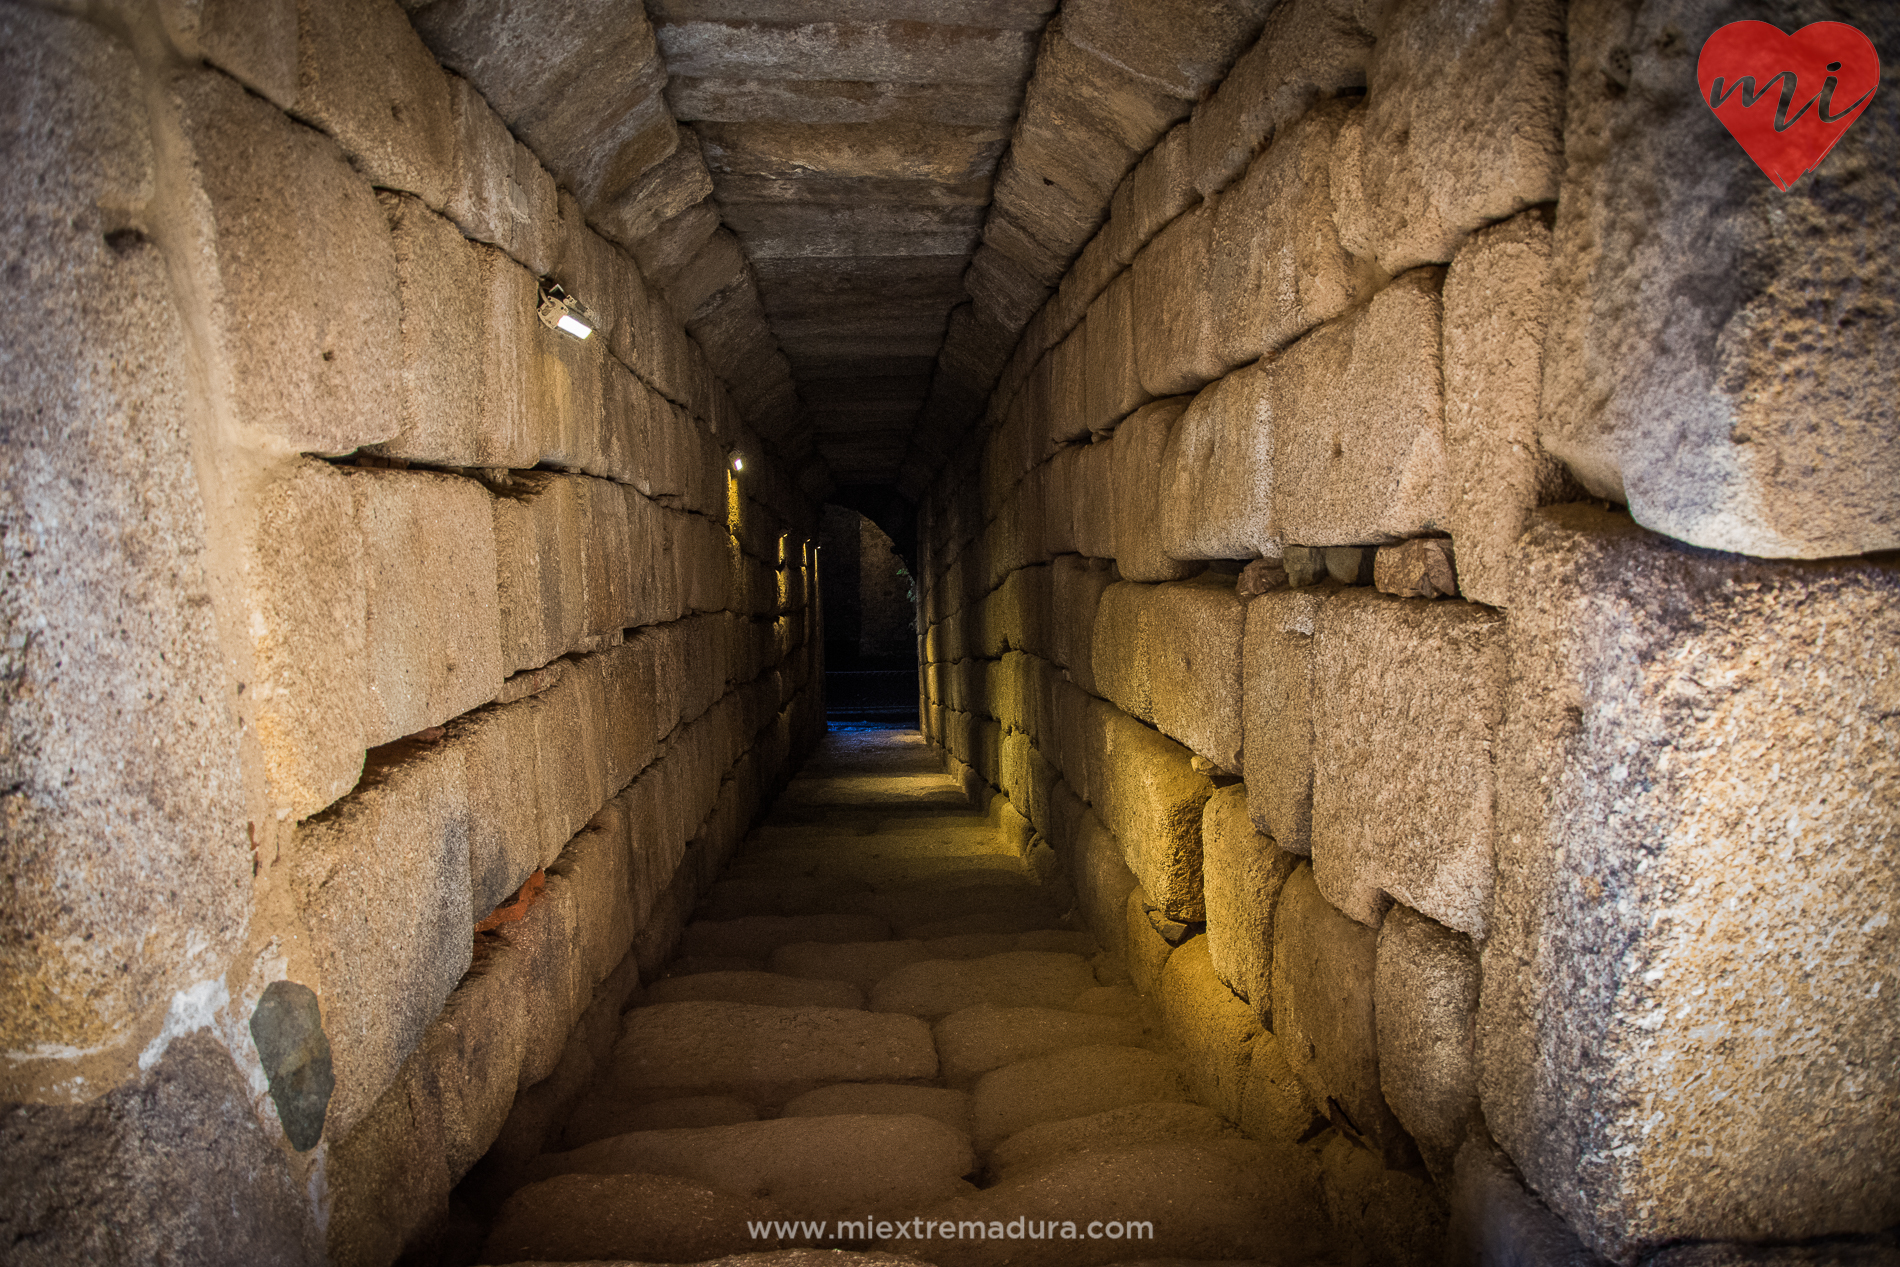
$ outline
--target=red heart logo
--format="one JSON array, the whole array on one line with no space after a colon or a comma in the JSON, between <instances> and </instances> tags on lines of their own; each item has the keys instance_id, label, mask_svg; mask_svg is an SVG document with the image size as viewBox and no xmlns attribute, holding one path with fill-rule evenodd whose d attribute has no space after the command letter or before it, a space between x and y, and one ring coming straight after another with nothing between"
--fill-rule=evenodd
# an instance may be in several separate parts
<instances>
[{"instance_id":1,"label":"red heart logo","mask_svg":"<svg viewBox=\"0 0 1900 1267\"><path fill-rule=\"evenodd\" d=\"M1769 23L1750 20L1730 23L1716 30L1702 46L1696 73L1704 101L1775 185L1786 192L1798 178L1817 167L1871 99L1879 78L1879 56L1870 40L1856 28L1840 22L1816 22L1789 36Z\"/></svg>"}]
</instances>

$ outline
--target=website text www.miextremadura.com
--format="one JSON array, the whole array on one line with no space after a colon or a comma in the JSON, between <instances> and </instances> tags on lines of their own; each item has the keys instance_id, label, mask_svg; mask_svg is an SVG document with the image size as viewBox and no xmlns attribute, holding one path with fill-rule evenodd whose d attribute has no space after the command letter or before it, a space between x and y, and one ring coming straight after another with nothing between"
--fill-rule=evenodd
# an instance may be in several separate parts
<instances>
[{"instance_id":1,"label":"website text www.miextremadura.com","mask_svg":"<svg viewBox=\"0 0 1900 1267\"><path fill-rule=\"evenodd\" d=\"M936 1240L1002 1240L1155 1239L1152 1221L1092 1221L1081 1226L1072 1221L1018 1218L1006 1222L974 1220L957 1221L916 1218L899 1222L867 1219L859 1221L747 1221L748 1233L755 1239L819 1243L885 1241L896 1239Z\"/></svg>"}]
</instances>

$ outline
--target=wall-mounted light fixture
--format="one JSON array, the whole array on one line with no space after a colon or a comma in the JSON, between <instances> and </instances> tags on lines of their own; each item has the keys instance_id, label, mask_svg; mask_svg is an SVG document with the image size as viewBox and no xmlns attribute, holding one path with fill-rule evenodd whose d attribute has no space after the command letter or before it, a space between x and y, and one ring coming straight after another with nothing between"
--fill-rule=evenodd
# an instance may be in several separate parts
<instances>
[{"instance_id":1,"label":"wall-mounted light fixture","mask_svg":"<svg viewBox=\"0 0 1900 1267\"><path fill-rule=\"evenodd\" d=\"M742 455L735 453L730 457L730 463L731 469L735 472L739 472L743 470L744 462Z\"/></svg>"},{"instance_id":2,"label":"wall-mounted light fixture","mask_svg":"<svg viewBox=\"0 0 1900 1267\"><path fill-rule=\"evenodd\" d=\"M540 285L538 314L544 325L581 340L587 339L600 323L594 313L578 300L568 295L558 283L543 279Z\"/></svg>"}]
</instances>

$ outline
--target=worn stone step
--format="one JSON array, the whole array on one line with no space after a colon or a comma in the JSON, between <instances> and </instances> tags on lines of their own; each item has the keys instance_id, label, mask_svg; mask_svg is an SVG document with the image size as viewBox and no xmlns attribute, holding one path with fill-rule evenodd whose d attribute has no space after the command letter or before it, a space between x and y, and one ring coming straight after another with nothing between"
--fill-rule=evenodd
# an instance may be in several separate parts
<instances>
[{"instance_id":1,"label":"worn stone step","mask_svg":"<svg viewBox=\"0 0 1900 1267\"><path fill-rule=\"evenodd\" d=\"M746 971L718 971L661 979L646 988L640 1001L642 1006L685 1001L717 1001L783 1007L864 1008L865 992L849 981L807 978L770 972Z\"/></svg>"},{"instance_id":2,"label":"worn stone step","mask_svg":"<svg viewBox=\"0 0 1900 1267\"><path fill-rule=\"evenodd\" d=\"M933 958L924 942L912 940L844 944L798 943L780 947L769 960L772 972L800 978L830 979L848 982L868 993L880 980L903 967Z\"/></svg>"},{"instance_id":3,"label":"worn stone step","mask_svg":"<svg viewBox=\"0 0 1900 1267\"><path fill-rule=\"evenodd\" d=\"M696 919L720 921L755 915L791 915L847 913L866 910L856 899L873 891L861 881L835 878L819 879L803 875L721 879L709 888L695 914Z\"/></svg>"},{"instance_id":4,"label":"worn stone step","mask_svg":"<svg viewBox=\"0 0 1900 1267\"><path fill-rule=\"evenodd\" d=\"M754 1104L777 1105L820 1084L841 1081L894 1081L935 1078L938 1064L928 1027L915 1018L844 1009L779 1007L725 1002L689 1001L659 1004L630 1011L601 1080L603 1089L630 1099L655 1100L691 1094L731 1094Z\"/></svg>"},{"instance_id":5,"label":"worn stone step","mask_svg":"<svg viewBox=\"0 0 1900 1267\"><path fill-rule=\"evenodd\" d=\"M723 1255L778 1248L778 1242L753 1238L746 1222L787 1218L787 1212L777 1204L669 1176L646 1174L604 1175L569 1173L523 1187L506 1199L482 1250L480 1262L492 1264L618 1260L653 1263L699 1262Z\"/></svg>"},{"instance_id":6,"label":"worn stone step","mask_svg":"<svg viewBox=\"0 0 1900 1267\"><path fill-rule=\"evenodd\" d=\"M1241 1165L1260 1165L1266 1161L1265 1151L1236 1125L1204 1105L1179 1102L1150 1102L1130 1105L1083 1117L1033 1124L997 1144L988 1154L988 1173L997 1179L1026 1174L1072 1156L1144 1146L1190 1143L1200 1147L1214 1146ZM1229 1142L1241 1146L1239 1152L1227 1149Z\"/></svg>"},{"instance_id":7,"label":"worn stone step","mask_svg":"<svg viewBox=\"0 0 1900 1267\"><path fill-rule=\"evenodd\" d=\"M701 1128L757 1120L760 1114L753 1105L731 1096L692 1096L650 1102L632 1102L609 1095L586 1094L574 1105L560 1139L560 1149L568 1150L612 1136L642 1131Z\"/></svg>"},{"instance_id":8,"label":"worn stone step","mask_svg":"<svg viewBox=\"0 0 1900 1267\"><path fill-rule=\"evenodd\" d=\"M696 921L686 926L678 952L683 956L714 957L768 958L777 947L796 942L846 943L888 940L893 932L888 920L870 914L822 914L786 916L749 916L727 921Z\"/></svg>"},{"instance_id":9,"label":"worn stone step","mask_svg":"<svg viewBox=\"0 0 1900 1267\"><path fill-rule=\"evenodd\" d=\"M1184 1079L1172 1061L1150 1050L1120 1045L1094 1045L1060 1050L993 1070L980 1077L973 1091L976 1147L984 1153L1014 1134L1036 1124L1088 1116L1131 1105L1156 1102L1191 1103Z\"/></svg>"},{"instance_id":10,"label":"worn stone step","mask_svg":"<svg viewBox=\"0 0 1900 1267\"><path fill-rule=\"evenodd\" d=\"M1142 1026L1132 1018L1089 1014L1042 1007L1011 1007L985 1003L958 1010L938 1021L933 1028L942 1076L952 1088L970 1088L988 1071L1063 1049L1087 1046L1139 1046L1147 1039Z\"/></svg>"},{"instance_id":11,"label":"worn stone step","mask_svg":"<svg viewBox=\"0 0 1900 1267\"><path fill-rule=\"evenodd\" d=\"M733 878L754 878L778 875L794 875L855 880L879 889L913 886L924 881L992 881L999 877L1011 877L1025 885L1036 884L1035 876L1021 858L1011 853L977 854L970 853L904 857L814 849L787 849L733 860L726 874Z\"/></svg>"},{"instance_id":12,"label":"worn stone step","mask_svg":"<svg viewBox=\"0 0 1900 1267\"><path fill-rule=\"evenodd\" d=\"M783 1117L878 1114L883 1115L918 1115L932 1118L968 1136L972 1127L972 1099L966 1092L942 1088L892 1084L840 1083L807 1093L787 1103L780 1112Z\"/></svg>"},{"instance_id":13,"label":"worn stone step","mask_svg":"<svg viewBox=\"0 0 1900 1267\"><path fill-rule=\"evenodd\" d=\"M1019 935L1036 931L1059 931L1063 928L1060 916L1045 906L1033 908L980 912L905 926L899 929L904 935L928 940L946 937L986 934Z\"/></svg>"},{"instance_id":14,"label":"worn stone step","mask_svg":"<svg viewBox=\"0 0 1900 1267\"><path fill-rule=\"evenodd\" d=\"M1139 1147L1080 1155L930 1209L922 1214L926 1221L981 1221L992 1236L923 1242L891 1239L882 1248L918 1252L938 1267L1102 1267L1185 1260L1198 1264L1240 1261L1287 1267L1313 1267L1330 1262L1324 1240L1331 1229L1315 1192L1297 1176L1275 1175L1235 1163L1219 1152L1182 1144ZM1007 1235L1011 1223L1024 1219L1020 1238ZM1091 1223L1100 1228L1093 1239L1088 1234ZM1062 1237L1065 1222L1074 1239Z\"/></svg>"},{"instance_id":15,"label":"worn stone step","mask_svg":"<svg viewBox=\"0 0 1900 1267\"><path fill-rule=\"evenodd\" d=\"M663 1174L777 1204L802 1218L906 1214L972 1190L963 1178L975 1165L968 1135L935 1119L917 1115L828 1115L791 1117L701 1129L640 1132L603 1139L572 1151L540 1157L529 1168L529 1178L538 1181L565 1174Z\"/></svg>"},{"instance_id":16,"label":"worn stone step","mask_svg":"<svg viewBox=\"0 0 1900 1267\"><path fill-rule=\"evenodd\" d=\"M1076 955L1035 951L1014 951L973 960L927 960L902 967L879 980L870 993L869 1007L876 1012L901 1012L933 1020L982 1002L1005 1006L1063 1007L1097 983L1087 961Z\"/></svg>"},{"instance_id":17,"label":"worn stone step","mask_svg":"<svg viewBox=\"0 0 1900 1267\"><path fill-rule=\"evenodd\" d=\"M982 875L973 882L950 887L937 883L868 893L857 899L858 909L886 918L902 936L919 935L907 931L919 925L976 915L1011 914L1044 917L1051 922L1035 927L1052 927L1059 914L1040 888L1009 881L998 882Z\"/></svg>"}]
</instances>

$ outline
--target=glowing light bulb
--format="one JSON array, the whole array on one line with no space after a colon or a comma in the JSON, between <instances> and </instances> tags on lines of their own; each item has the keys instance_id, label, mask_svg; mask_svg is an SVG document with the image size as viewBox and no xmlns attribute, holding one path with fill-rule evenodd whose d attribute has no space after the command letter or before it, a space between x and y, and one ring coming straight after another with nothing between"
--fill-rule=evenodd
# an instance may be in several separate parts
<instances>
[{"instance_id":1,"label":"glowing light bulb","mask_svg":"<svg viewBox=\"0 0 1900 1267\"><path fill-rule=\"evenodd\" d=\"M556 323L559 329L580 339L586 339L591 333L591 327L569 314L562 314Z\"/></svg>"}]
</instances>

